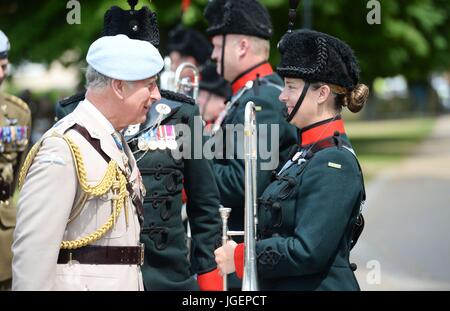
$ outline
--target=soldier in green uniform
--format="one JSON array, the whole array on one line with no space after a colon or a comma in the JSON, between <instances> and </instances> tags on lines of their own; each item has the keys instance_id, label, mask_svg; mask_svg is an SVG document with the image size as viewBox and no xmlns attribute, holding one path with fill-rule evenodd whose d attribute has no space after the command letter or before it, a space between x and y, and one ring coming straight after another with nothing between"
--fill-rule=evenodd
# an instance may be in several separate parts
<instances>
[{"instance_id":1,"label":"soldier in green uniform","mask_svg":"<svg viewBox=\"0 0 450 311\"><path fill-rule=\"evenodd\" d=\"M218 135L226 133L225 128L229 125L244 125L244 110L247 102L252 101L259 107L256 118L258 125L267 125L267 132L260 131L259 140L267 142L267 150L271 152L270 157L263 162L260 149L257 153L259 158L257 187L259 196L270 182L271 172L284 163L287 159L290 149L297 141L295 128L284 119L285 107L278 98L283 86L283 81L272 69L268 61L270 46L269 40L273 32L270 16L266 9L257 0L214 0L209 2L205 10L205 16L208 22L207 34L212 37L213 48L212 59L216 60L218 72L231 84L232 92L232 98L215 122L213 129ZM244 182L244 161L237 153L243 142L232 138L228 139L224 136L223 151L218 151L218 156L214 162L214 169L221 198L221 204L232 209L231 215L228 223L230 230L243 230ZM272 125L278 126L278 134L274 139L272 131ZM231 148L234 144L234 154L229 158L226 151ZM278 144L272 146L271 142ZM222 153L223 159L219 158Z\"/></svg>"},{"instance_id":2,"label":"soldier in green uniform","mask_svg":"<svg viewBox=\"0 0 450 311\"><path fill-rule=\"evenodd\" d=\"M136 159L147 191L144 200L144 224L141 235L141 240L145 245L145 260L142 271L146 290L222 290L222 279L218 273L213 253L220 240L221 220L218 212L219 204L219 196L210 160L187 158L177 159L172 156L172 150L178 147L175 141L179 134L175 130L176 124L183 124L193 128L194 117L199 115L198 107L191 98L177 93L161 90L162 99L151 107L147 120L144 124L130 126L124 134ZM112 7L105 15L104 35L125 34L132 38L150 41L155 46L159 46L159 32L155 14L145 7L139 10L125 11L117 7ZM190 250L187 246L185 227L183 226L181 214L183 185L187 194L187 213L189 218L192 240ZM79 94L60 103L57 108L57 116L61 117L75 108L83 94Z\"/></svg>"},{"instance_id":3,"label":"soldier in green uniform","mask_svg":"<svg viewBox=\"0 0 450 311\"><path fill-rule=\"evenodd\" d=\"M350 249L356 241L354 231L365 194L361 170L344 128L344 123L340 114L343 106L356 113L361 110L368 97L368 87L359 83L359 69L353 52L349 46L340 40L327 34L306 30L289 31L278 44L282 59L277 71L285 79L285 86L279 98L288 108L288 120L299 129L301 134L297 151L276 175L274 180L264 191L258 202L258 240L255 247L258 276L261 289L270 290L360 290L349 260ZM223 247L216 250L216 260L222 273L235 272L242 276L244 245L230 241Z\"/></svg>"},{"instance_id":4,"label":"soldier in green uniform","mask_svg":"<svg viewBox=\"0 0 450 311\"><path fill-rule=\"evenodd\" d=\"M16 210L12 203L15 188L18 176L19 169L27 148L30 135L31 123L31 114L27 104L17 97L0 92L0 290L9 289L11 286L11 279L12 275L11 266L12 254L11 249L13 233L16 221ZM5 34L0 30L0 87L7 74L9 42Z\"/></svg>"},{"instance_id":5,"label":"soldier in green uniform","mask_svg":"<svg viewBox=\"0 0 450 311\"><path fill-rule=\"evenodd\" d=\"M223 150L216 150L217 155L214 161L214 171L220 193L221 205L232 209L228 224L229 230L243 230L244 224L244 159L239 153L244 144L243 140L227 134L227 127L233 126L237 132L243 131L245 104L252 100L259 109L256 116L259 134L259 141L265 141L268 155L264 156L260 144L258 148L257 179L257 186L258 196L268 186L273 171L286 161L290 150L297 140L297 136L295 128L287 122L283 116L287 110L278 98L283 86L283 81L273 70L268 61L270 49L270 39L274 33L270 16L266 9L257 0L214 0L209 2L204 14L208 22L207 34L212 37L213 49L212 57L217 63L218 73L230 82L233 96L214 123L212 130L218 135L223 135ZM230 289L239 289L241 286L233 274L229 282ZM242 237L238 237L234 239L242 242ZM261 126L266 126L266 130L262 130Z\"/></svg>"}]
</instances>

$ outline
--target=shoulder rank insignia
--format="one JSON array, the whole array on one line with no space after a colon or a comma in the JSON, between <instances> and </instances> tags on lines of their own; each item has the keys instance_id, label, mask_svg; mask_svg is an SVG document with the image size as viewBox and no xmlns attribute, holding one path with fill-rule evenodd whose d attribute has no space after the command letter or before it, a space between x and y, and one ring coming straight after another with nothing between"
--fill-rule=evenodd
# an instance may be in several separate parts
<instances>
[{"instance_id":1,"label":"shoulder rank insignia","mask_svg":"<svg viewBox=\"0 0 450 311\"><path fill-rule=\"evenodd\" d=\"M342 165L341 167L341 164L334 163L332 162L328 162L328 167L331 167L337 169L341 169Z\"/></svg>"},{"instance_id":2,"label":"shoulder rank insignia","mask_svg":"<svg viewBox=\"0 0 450 311\"><path fill-rule=\"evenodd\" d=\"M30 111L28 106L23 100L18 97L11 95L7 94L6 93L4 98L8 101L18 106L24 110L25 110L28 112Z\"/></svg>"}]
</instances>

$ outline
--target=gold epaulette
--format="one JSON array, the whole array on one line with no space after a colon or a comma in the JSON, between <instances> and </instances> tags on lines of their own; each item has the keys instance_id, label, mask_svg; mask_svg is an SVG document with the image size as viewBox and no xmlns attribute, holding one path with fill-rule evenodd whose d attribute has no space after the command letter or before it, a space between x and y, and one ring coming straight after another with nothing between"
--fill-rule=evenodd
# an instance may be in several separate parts
<instances>
[{"instance_id":1,"label":"gold epaulette","mask_svg":"<svg viewBox=\"0 0 450 311\"><path fill-rule=\"evenodd\" d=\"M105 174L100 182L94 186L90 186L87 181L87 175L81 153L77 145L66 135L62 135L54 131L51 135L43 138L34 145L28 154L20 171L19 178L19 189L21 189L29 169L42 144L43 140L50 137L58 137L63 139L68 145L74 160L74 164L80 186L85 195L93 197L98 197L103 195L112 190L113 194L113 210L109 218L106 223L92 233L88 235L72 241L61 241L60 249L73 249L80 248L93 243L103 237L108 231L112 229L118 218L122 209L125 209L125 216L127 222L127 216L126 205L129 194L126 188L127 183L127 179L114 160L110 160Z\"/></svg>"},{"instance_id":2,"label":"gold epaulette","mask_svg":"<svg viewBox=\"0 0 450 311\"><path fill-rule=\"evenodd\" d=\"M21 99L13 95L8 94L4 94L4 99L14 104L19 107L28 112L30 112L29 106Z\"/></svg>"}]
</instances>

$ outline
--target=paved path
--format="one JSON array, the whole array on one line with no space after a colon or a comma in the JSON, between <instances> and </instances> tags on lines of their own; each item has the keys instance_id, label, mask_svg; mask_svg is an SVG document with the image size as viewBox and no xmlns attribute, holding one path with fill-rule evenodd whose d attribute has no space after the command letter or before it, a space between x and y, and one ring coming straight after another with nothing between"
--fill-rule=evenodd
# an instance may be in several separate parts
<instances>
[{"instance_id":1,"label":"paved path","mask_svg":"<svg viewBox=\"0 0 450 311\"><path fill-rule=\"evenodd\" d=\"M419 146L414 154L395 168L380 174L367 188L368 199L364 211L366 226L358 244L352 252L352 261L358 264L357 277L362 290L450 290L450 116L439 117L431 135Z\"/></svg>"}]
</instances>

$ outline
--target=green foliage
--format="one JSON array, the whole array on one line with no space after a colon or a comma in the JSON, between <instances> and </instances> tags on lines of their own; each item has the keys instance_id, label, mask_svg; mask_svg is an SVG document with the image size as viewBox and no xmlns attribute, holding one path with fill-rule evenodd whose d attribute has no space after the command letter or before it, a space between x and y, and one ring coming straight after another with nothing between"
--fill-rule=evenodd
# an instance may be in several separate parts
<instances>
[{"instance_id":1,"label":"green foliage","mask_svg":"<svg viewBox=\"0 0 450 311\"><path fill-rule=\"evenodd\" d=\"M381 0L381 25L369 25L365 19L369 11L366 0L344 0L322 1L314 0L312 6L313 28L336 36L348 42L359 58L363 78L369 82L378 76L392 76L400 73L413 80L423 79L429 73L433 71L447 70L450 66L450 16L450 0ZM16 62L23 60L50 62L62 55L64 51L71 49L77 50L82 60L90 43L100 35L103 22L103 14L112 5L129 8L125 0L81 0L81 25L69 25L66 21L66 16L69 11L66 7L67 1L61 0L37 1L13 0L0 4L0 28L6 32L12 44L11 61ZM202 15L208 0L193 0L190 7L182 17L181 0L154 0L149 6L157 12L161 33L161 49L163 53L168 32L179 22L203 31L208 25ZM280 59L275 45L287 29L288 0L261 0L269 9L273 20L275 32L272 42L271 61L275 66ZM296 27L302 27L303 0L298 11ZM137 7L150 4L148 0L141 0Z\"/></svg>"}]
</instances>

